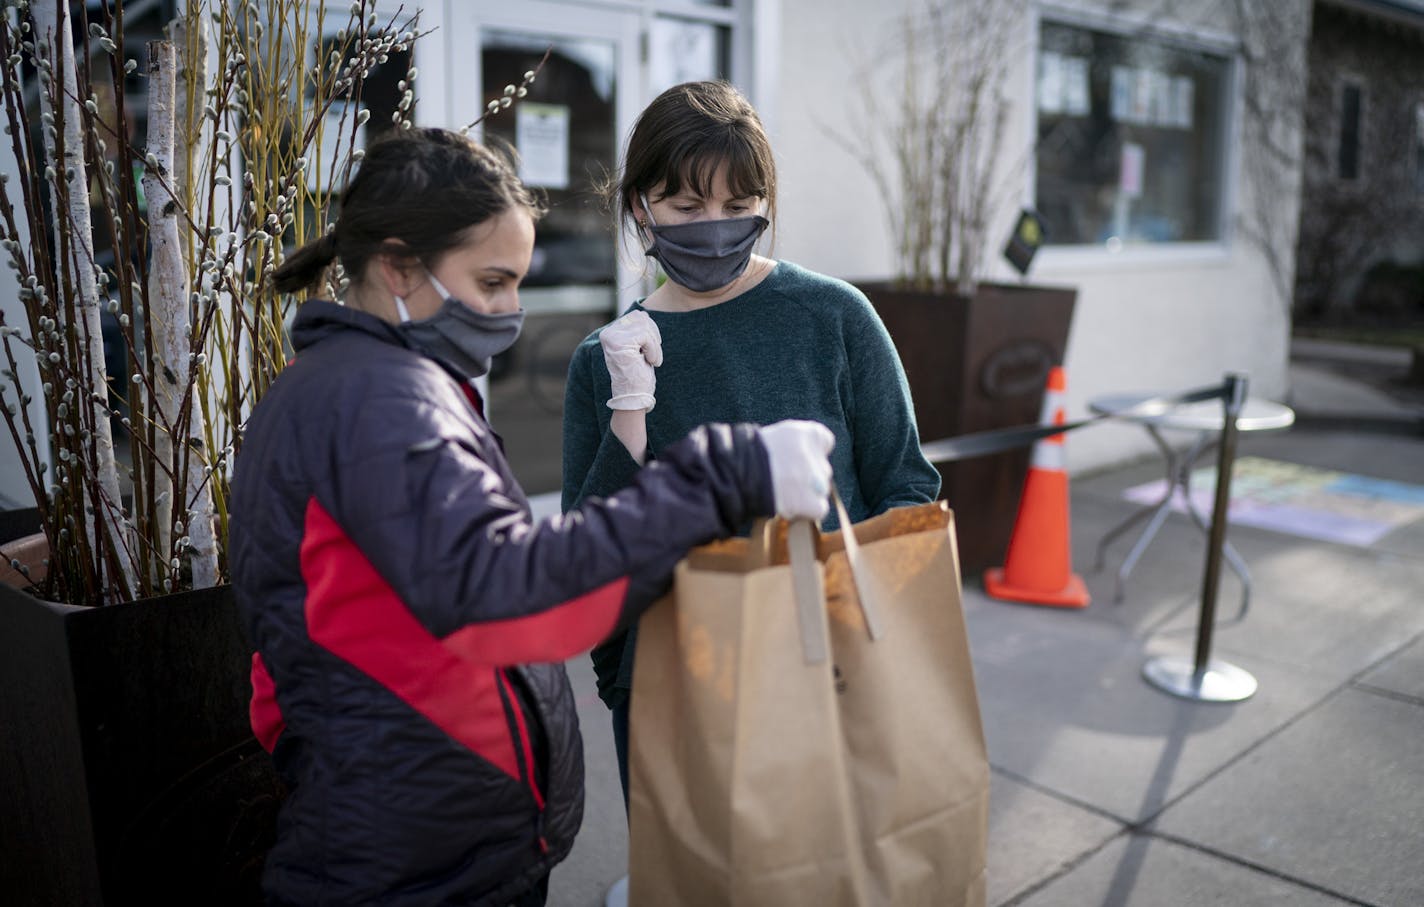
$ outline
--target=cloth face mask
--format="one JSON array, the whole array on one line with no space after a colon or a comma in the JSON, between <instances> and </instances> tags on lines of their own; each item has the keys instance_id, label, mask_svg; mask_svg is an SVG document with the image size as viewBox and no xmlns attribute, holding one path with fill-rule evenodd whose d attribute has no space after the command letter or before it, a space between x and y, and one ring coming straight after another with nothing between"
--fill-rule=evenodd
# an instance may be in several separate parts
<instances>
[{"instance_id":1,"label":"cloth face mask","mask_svg":"<svg viewBox=\"0 0 1424 907\"><path fill-rule=\"evenodd\" d=\"M493 356L503 352L512 346L520 334L525 315L524 310L498 314L479 313L453 297L432 274L428 276L432 285L444 299L442 307L431 317L417 321L411 320L403 298L395 295L396 305L402 322L397 329L420 350L453 365L471 379L485 375L489 370Z\"/></svg>"},{"instance_id":2,"label":"cloth face mask","mask_svg":"<svg viewBox=\"0 0 1424 907\"><path fill-rule=\"evenodd\" d=\"M694 292L708 292L727 286L746 270L755 244L770 222L760 215L724 219L702 220L682 224L658 225L653 222L646 196L641 196L649 220L645 227L652 236L652 244L645 254L659 261L670 280Z\"/></svg>"}]
</instances>

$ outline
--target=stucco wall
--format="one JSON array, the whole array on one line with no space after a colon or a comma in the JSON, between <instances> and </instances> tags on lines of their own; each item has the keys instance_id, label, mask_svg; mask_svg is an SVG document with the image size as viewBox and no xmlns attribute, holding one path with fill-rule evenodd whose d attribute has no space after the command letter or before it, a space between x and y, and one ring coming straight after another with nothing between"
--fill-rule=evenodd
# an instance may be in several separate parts
<instances>
[{"instance_id":1,"label":"stucco wall","mask_svg":"<svg viewBox=\"0 0 1424 907\"><path fill-rule=\"evenodd\" d=\"M1229 370L1249 373L1252 393L1280 400L1288 395L1289 308L1258 245L1236 227L1222 244L1206 249L1147 248L1114 254L1044 249L1030 274L1034 282L1077 287L1079 294L1066 360L1070 416L1085 414L1088 398L1111 392L1184 389L1217 381ZM772 82L777 115L771 124L782 180L776 254L846 279L888 277L893 263L892 246L879 198L865 169L825 135L825 127L864 128L847 117L856 68L848 59L881 55L895 18L914 5L912 0L869 5L851 0L781 0L780 68ZM1269 186L1269 209L1257 212L1238 137L1227 161L1234 214L1274 224L1271 237L1291 274L1299 179L1299 166L1289 167ZM1034 4L1010 50L1017 59L1009 87L1012 103L1004 161L1023 160L1033 134L1032 101L1035 35L1041 5ZM1160 3L1112 4L1133 28L1150 27L1140 10L1155 12L1149 24L1190 33L1204 28L1217 40L1234 40L1239 30L1218 2L1192 0L1171 5L1166 19ZM1070 468L1076 473L1145 455L1156 450L1140 428L1108 426L1081 430L1068 441ZM1030 175L1018 176L1019 194L1003 207L990 234L988 275L994 279L1018 279L999 256L1020 202L1032 200ZM1307 0L1288 0L1276 13L1310 20ZM1052 7L1101 14L1106 4L1074 3ZM1301 36L1292 64L1304 63L1305 29ZM1274 100L1290 109L1293 99ZM1299 142L1298 129L1285 142Z\"/></svg>"},{"instance_id":2,"label":"stucco wall","mask_svg":"<svg viewBox=\"0 0 1424 907\"><path fill-rule=\"evenodd\" d=\"M828 130L844 133L864 126L852 112L855 70L862 61L870 58L901 12L902 2L866 3L856 0L781 0L781 40L773 89L777 114L767 122L778 162L779 196L775 254L818 270L846 278L886 276L892 259L892 245L879 194L861 166L827 134Z\"/></svg>"}]
</instances>

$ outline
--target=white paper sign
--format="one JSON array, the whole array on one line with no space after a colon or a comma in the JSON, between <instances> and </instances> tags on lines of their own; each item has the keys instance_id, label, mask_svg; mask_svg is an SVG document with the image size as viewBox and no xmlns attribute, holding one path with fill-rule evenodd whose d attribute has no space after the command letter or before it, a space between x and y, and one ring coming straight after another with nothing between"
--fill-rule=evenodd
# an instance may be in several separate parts
<instances>
[{"instance_id":1,"label":"white paper sign","mask_svg":"<svg viewBox=\"0 0 1424 907\"><path fill-rule=\"evenodd\" d=\"M1164 126L1173 126L1173 80L1165 72L1151 71L1152 110L1150 121L1153 125Z\"/></svg>"},{"instance_id":2,"label":"white paper sign","mask_svg":"<svg viewBox=\"0 0 1424 907\"><path fill-rule=\"evenodd\" d=\"M569 145L570 119L568 106L523 102L515 105L516 121L516 146L521 159L519 176L527 185L553 189L566 189L569 185Z\"/></svg>"},{"instance_id":3,"label":"white paper sign","mask_svg":"<svg viewBox=\"0 0 1424 907\"><path fill-rule=\"evenodd\" d=\"M1111 72L1111 118L1117 121L1130 122L1132 118L1132 102L1133 98L1134 70L1123 66L1113 66Z\"/></svg>"},{"instance_id":4,"label":"white paper sign","mask_svg":"<svg viewBox=\"0 0 1424 907\"><path fill-rule=\"evenodd\" d=\"M1087 58L1066 56L1061 59L1060 68L1062 81L1063 107L1065 113L1072 116L1086 116L1090 110L1089 68Z\"/></svg>"},{"instance_id":5,"label":"white paper sign","mask_svg":"<svg viewBox=\"0 0 1424 907\"><path fill-rule=\"evenodd\" d=\"M1194 85L1190 76L1183 76L1174 79L1174 113L1172 125L1185 129L1191 129L1193 125Z\"/></svg>"},{"instance_id":6,"label":"white paper sign","mask_svg":"<svg viewBox=\"0 0 1424 907\"><path fill-rule=\"evenodd\" d=\"M1061 64L1063 59L1058 53L1046 52L1041 55L1038 85L1038 105L1041 112L1055 114L1063 111L1063 87L1061 75Z\"/></svg>"},{"instance_id":7,"label":"white paper sign","mask_svg":"<svg viewBox=\"0 0 1424 907\"><path fill-rule=\"evenodd\" d=\"M1130 122L1142 124L1150 122L1152 112L1153 90L1152 74L1150 70L1131 69L1132 99Z\"/></svg>"}]
</instances>

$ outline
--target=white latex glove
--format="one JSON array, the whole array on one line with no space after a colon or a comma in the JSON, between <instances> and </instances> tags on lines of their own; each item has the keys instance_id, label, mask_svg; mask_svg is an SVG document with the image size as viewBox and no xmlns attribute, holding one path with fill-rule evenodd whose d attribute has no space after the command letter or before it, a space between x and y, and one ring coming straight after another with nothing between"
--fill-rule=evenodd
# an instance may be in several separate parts
<instances>
[{"instance_id":1,"label":"white latex glove","mask_svg":"<svg viewBox=\"0 0 1424 907\"><path fill-rule=\"evenodd\" d=\"M661 365L663 360L660 333L655 323L646 312L635 309L602 329L600 339L605 361L610 374L612 395L607 404L612 410L651 410L655 404L655 367Z\"/></svg>"},{"instance_id":2,"label":"white latex glove","mask_svg":"<svg viewBox=\"0 0 1424 907\"><path fill-rule=\"evenodd\" d=\"M760 428L759 435L768 453L777 515L786 519L809 518L819 523L828 514L832 472L829 456L835 445L835 437L827 427L814 421L788 420Z\"/></svg>"}]
</instances>

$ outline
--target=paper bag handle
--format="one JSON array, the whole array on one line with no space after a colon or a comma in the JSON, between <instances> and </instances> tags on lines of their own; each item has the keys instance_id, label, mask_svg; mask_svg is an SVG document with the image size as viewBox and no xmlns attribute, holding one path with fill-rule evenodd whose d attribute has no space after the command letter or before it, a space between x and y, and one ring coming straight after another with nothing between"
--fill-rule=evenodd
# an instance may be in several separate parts
<instances>
[{"instance_id":1,"label":"paper bag handle","mask_svg":"<svg viewBox=\"0 0 1424 907\"><path fill-rule=\"evenodd\" d=\"M816 531L812 521L805 519L793 520L758 518L754 522L748 538L746 569L757 570L780 563L777 527L786 524L786 557L791 567L799 633L805 662L810 665L826 662L829 655L829 643L822 591L816 583L817 560L815 538Z\"/></svg>"},{"instance_id":2,"label":"paper bag handle","mask_svg":"<svg viewBox=\"0 0 1424 907\"><path fill-rule=\"evenodd\" d=\"M788 525L787 542L797 608L799 629L805 663L813 665L825 662L829 653L828 627L824 609L824 597L816 581L817 560L813 535L814 529L811 520L798 519Z\"/></svg>"},{"instance_id":3,"label":"paper bag handle","mask_svg":"<svg viewBox=\"0 0 1424 907\"><path fill-rule=\"evenodd\" d=\"M851 521L844 504L836 488L832 485L831 496L838 515L840 532L850 571L869 636L873 640L880 640L884 634L881 603L868 593L860 581L863 574L864 557L854 533Z\"/></svg>"},{"instance_id":4,"label":"paper bag handle","mask_svg":"<svg viewBox=\"0 0 1424 907\"><path fill-rule=\"evenodd\" d=\"M816 550L813 523L809 520L795 520L788 525L787 544L797 605L798 621L804 659L808 665L823 663L829 655L828 625L825 616L823 595L816 583ZM851 575L869 635L872 640L879 640L884 634L880 604L866 593L859 580L863 557L844 503L833 486L831 495L839 520L839 528ZM762 536L763 551L771 547Z\"/></svg>"}]
</instances>

